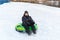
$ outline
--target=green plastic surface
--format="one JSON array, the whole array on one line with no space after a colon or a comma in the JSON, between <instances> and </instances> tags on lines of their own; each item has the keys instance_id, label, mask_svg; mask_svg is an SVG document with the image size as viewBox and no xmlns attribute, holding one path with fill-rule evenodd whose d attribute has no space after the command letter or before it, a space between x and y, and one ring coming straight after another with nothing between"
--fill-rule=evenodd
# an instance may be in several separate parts
<instances>
[{"instance_id":1,"label":"green plastic surface","mask_svg":"<svg viewBox=\"0 0 60 40\"><path fill-rule=\"evenodd\" d=\"M20 24L17 24L15 29L18 31L25 31L25 29L23 25L22 27L22 23L18 23ZM34 24L34 25L37 31L38 27L37 24ZM31 26L29 30L33 30L31 28Z\"/></svg>"}]
</instances>

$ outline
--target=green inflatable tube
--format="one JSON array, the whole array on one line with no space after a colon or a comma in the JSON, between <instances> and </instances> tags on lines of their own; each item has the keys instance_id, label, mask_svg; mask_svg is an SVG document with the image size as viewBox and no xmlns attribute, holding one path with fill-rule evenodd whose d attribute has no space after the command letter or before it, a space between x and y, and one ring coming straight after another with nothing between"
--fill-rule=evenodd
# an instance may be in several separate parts
<instances>
[{"instance_id":1,"label":"green inflatable tube","mask_svg":"<svg viewBox=\"0 0 60 40\"><path fill-rule=\"evenodd\" d=\"M25 32L25 29L23 25L22 27L22 23L18 23L20 24L17 24L15 30L16 28L16 32L17 31ZM37 31L38 27L37 24L34 24L34 25ZM29 30L33 30L31 28L31 26Z\"/></svg>"}]
</instances>

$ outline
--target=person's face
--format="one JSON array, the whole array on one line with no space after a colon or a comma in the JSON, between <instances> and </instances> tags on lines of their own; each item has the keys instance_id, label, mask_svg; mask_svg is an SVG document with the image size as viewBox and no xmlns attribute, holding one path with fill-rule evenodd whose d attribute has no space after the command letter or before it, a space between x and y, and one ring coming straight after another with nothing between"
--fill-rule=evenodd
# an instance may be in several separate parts
<instances>
[{"instance_id":1,"label":"person's face","mask_svg":"<svg viewBox=\"0 0 60 40\"><path fill-rule=\"evenodd\" d=\"M25 16L28 16L30 14L26 13L25 12Z\"/></svg>"}]
</instances>

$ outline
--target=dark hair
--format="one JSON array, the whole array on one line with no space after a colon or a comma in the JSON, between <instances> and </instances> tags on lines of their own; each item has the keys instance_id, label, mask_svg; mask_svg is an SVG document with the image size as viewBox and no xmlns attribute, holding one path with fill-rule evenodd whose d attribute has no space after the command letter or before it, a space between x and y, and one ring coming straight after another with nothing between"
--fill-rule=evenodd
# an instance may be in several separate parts
<instances>
[{"instance_id":1,"label":"dark hair","mask_svg":"<svg viewBox=\"0 0 60 40\"><path fill-rule=\"evenodd\" d=\"M23 16L25 16L26 12L28 15L28 11L25 11Z\"/></svg>"},{"instance_id":2,"label":"dark hair","mask_svg":"<svg viewBox=\"0 0 60 40\"><path fill-rule=\"evenodd\" d=\"M28 11L25 11L25 13L28 13Z\"/></svg>"}]
</instances>

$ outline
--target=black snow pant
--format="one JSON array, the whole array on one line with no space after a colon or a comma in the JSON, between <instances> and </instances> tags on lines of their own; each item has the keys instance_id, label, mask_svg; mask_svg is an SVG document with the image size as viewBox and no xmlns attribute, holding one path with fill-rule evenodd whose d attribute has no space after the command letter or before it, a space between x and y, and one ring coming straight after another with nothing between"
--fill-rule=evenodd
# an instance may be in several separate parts
<instances>
[{"instance_id":1,"label":"black snow pant","mask_svg":"<svg viewBox=\"0 0 60 40\"><path fill-rule=\"evenodd\" d=\"M31 34L31 31L29 29L31 26L32 30L32 31L35 35L36 34L36 30L34 26L35 25L32 25L28 26L30 25L24 24L24 28L25 28L27 34Z\"/></svg>"}]
</instances>

